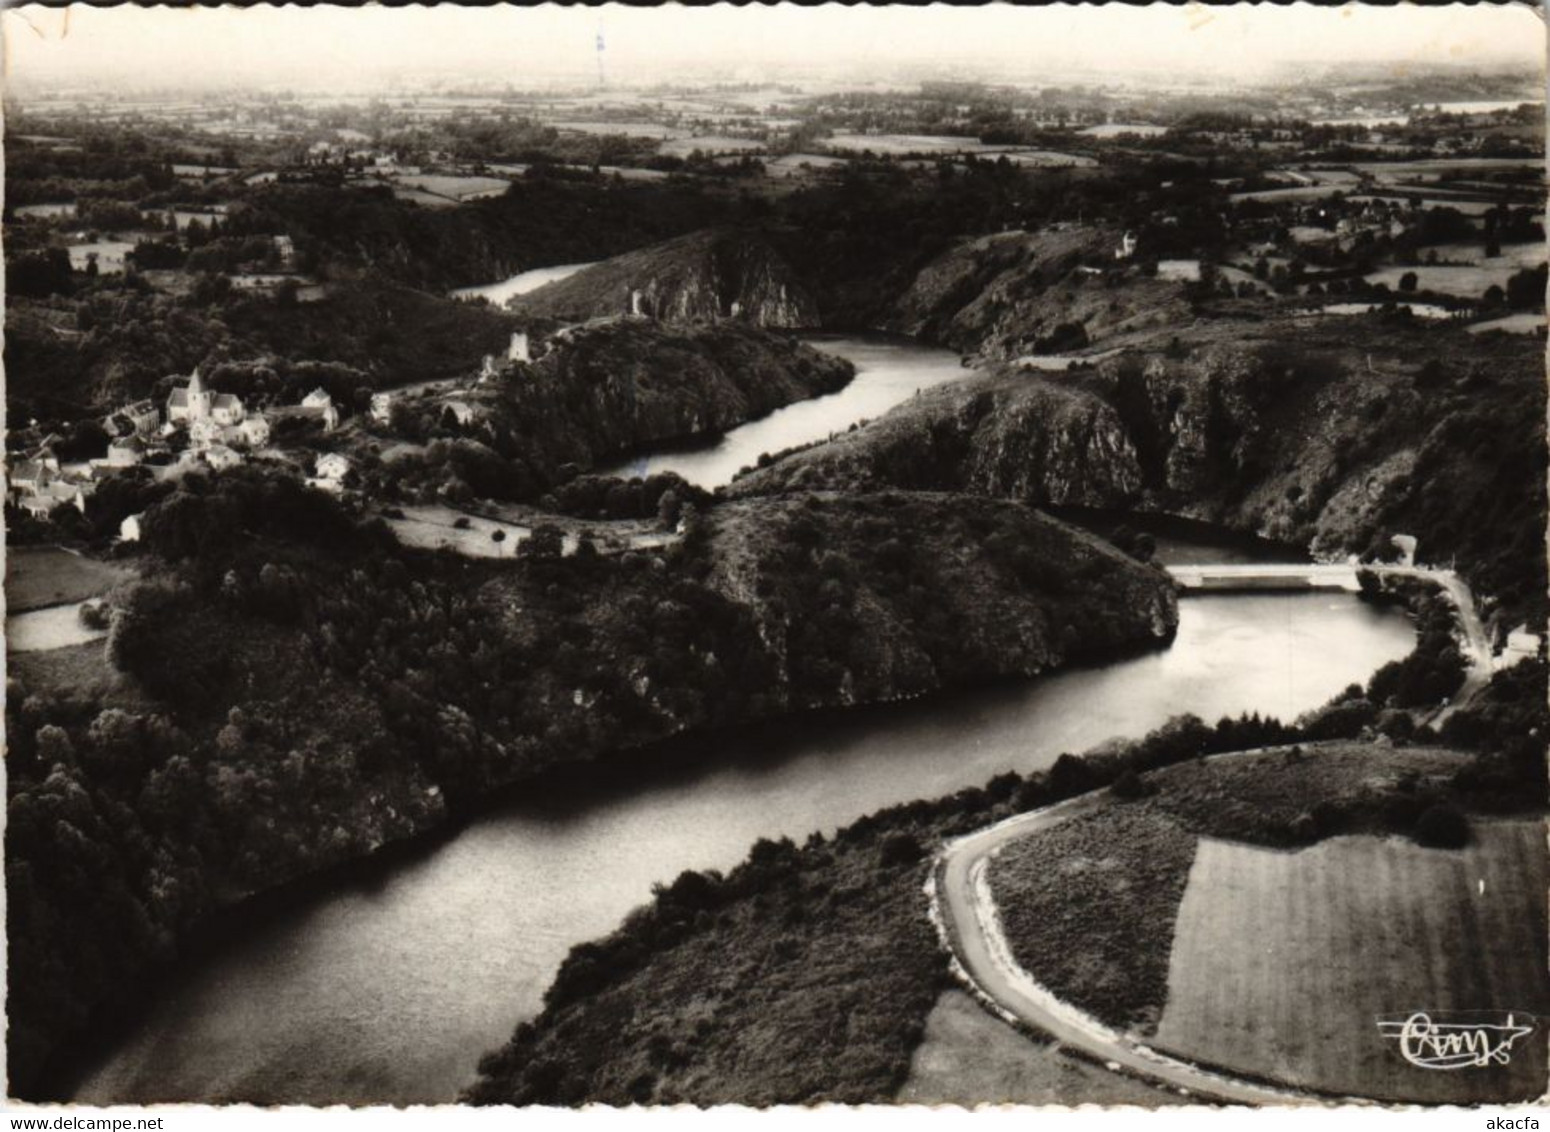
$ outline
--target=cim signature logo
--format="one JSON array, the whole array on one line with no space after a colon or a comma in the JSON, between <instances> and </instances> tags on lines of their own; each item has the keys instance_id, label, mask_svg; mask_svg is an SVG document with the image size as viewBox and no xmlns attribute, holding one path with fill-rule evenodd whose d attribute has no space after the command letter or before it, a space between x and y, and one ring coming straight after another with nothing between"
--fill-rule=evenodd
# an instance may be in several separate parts
<instances>
[{"instance_id":1,"label":"cim signature logo","mask_svg":"<svg viewBox=\"0 0 1550 1132\"><path fill-rule=\"evenodd\" d=\"M1401 1055L1412 1064L1425 1069L1451 1070L1509 1064L1514 1045L1532 1033L1536 1024L1534 1016L1516 1012L1503 1015L1474 1012L1447 1015L1434 1019L1428 1012L1416 1011L1403 1018L1379 1018L1378 1026L1383 1038L1397 1041Z\"/></svg>"}]
</instances>

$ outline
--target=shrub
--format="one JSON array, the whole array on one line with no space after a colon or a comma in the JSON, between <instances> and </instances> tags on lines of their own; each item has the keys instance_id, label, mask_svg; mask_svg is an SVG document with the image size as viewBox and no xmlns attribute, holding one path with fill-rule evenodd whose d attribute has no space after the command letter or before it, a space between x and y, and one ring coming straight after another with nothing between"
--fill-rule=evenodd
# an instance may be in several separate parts
<instances>
[{"instance_id":1,"label":"shrub","mask_svg":"<svg viewBox=\"0 0 1550 1132\"><path fill-rule=\"evenodd\" d=\"M885 867L895 867L913 864L921 859L924 854L923 848L915 836L906 832L897 832L889 834L883 841L880 852L880 864Z\"/></svg>"},{"instance_id":2,"label":"shrub","mask_svg":"<svg viewBox=\"0 0 1550 1132\"><path fill-rule=\"evenodd\" d=\"M1140 799L1156 793L1156 784L1137 773L1133 767L1127 767L1114 782L1110 789L1115 797L1128 800Z\"/></svg>"},{"instance_id":3,"label":"shrub","mask_svg":"<svg viewBox=\"0 0 1550 1132\"><path fill-rule=\"evenodd\" d=\"M1419 845L1434 848L1457 849L1466 845L1469 840L1469 828L1467 818L1460 810L1449 804L1438 804L1429 808L1422 813L1415 826L1415 839Z\"/></svg>"},{"instance_id":4,"label":"shrub","mask_svg":"<svg viewBox=\"0 0 1550 1132\"><path fill-rule=\"evenodd\" d=\"M106 631L110 626L110 614L104 601L88 601L82 603L79 607L78 615L79 621L83 628L93 631Z\"/></svg>"}]
</instances>

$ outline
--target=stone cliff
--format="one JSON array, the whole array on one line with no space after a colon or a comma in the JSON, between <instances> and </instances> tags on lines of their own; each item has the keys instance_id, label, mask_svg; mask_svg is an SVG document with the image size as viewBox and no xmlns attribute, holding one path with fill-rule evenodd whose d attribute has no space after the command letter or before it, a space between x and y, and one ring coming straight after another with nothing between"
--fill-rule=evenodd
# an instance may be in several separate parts
<instances>
[{"instance_id":1,"label":"stone cliff","mask_svg":"<svg viewBox=\"0 0 1550 1132\"><path fill-rule=\"evenodd\" d=\"M1304 543L1320 554L1393 554L1392 535L1406 532L1420 539L1422 561L1457 564L1483 593L1517 616L1543 609L1544 437L1545 396L1538 349L1532 341L1474 337L1452 328L1286 319L1259 323L1217 323L1190 329L1167 348L1137 348L1087 368L1043 376L1005 370L934 390L836 442L785 457L735 482L728 491L736 497L792 490L908 488L975 492L1041 504L1126 509L1183 516L1282 541Z\"/></svg>"},{"instance_id":2,"label":"stone cliff","mask_svg":"<svg viewBox=\"0 0 1550 1132\"><path fill-rule=\"evenodd\" d=\"M1013 231L965 240L926 265L895 303L884 327L933 343L994 358L1066 352L1103 339L1154 332L1190 320L1181 283L1144 276L1134 264L1115 260L1122 234L1113 228L1059 225L1035 232Z\"/></svg>"},{"instance_id":3,"label":"stone cliff","mask_svg":"<svg viewBox=\"0 0 1550 1132\"><path fill-rule=\"evenodd\" d=\"M486 385L479 396L487 412L489 444L504 455L527 464L542 482L563 463L588 468L662 442L714 435L794 402L836 391L853 379L855 369L847 362L788 338L749 326L726 322L675 327L644 320L623 320L563 333L535 363L514 367Z\"/></svg>"},{"instance_id":4,"label":"stone cliff","mask_svg":"<svg viewBox=\"0 0 1550 1132\"><path fill-rule=\"evenodd\" d=\"M750 611L778 678L768 694L786 709L889 701L989 679L1031 676L1070 664L1170 641L1179 616L1171 583L1162 572L1141 565L1088 534L1021 506L958 495L887 492L876 495L807 495L723 503L708 514L706 540L710 587Z\"/></svg>"},{"instance_id":5,"label":"stone cliff","mask_svg":"<svg viewBox=\"0 0 1550 1132\"><path fill-rule=\"evenodd\" d=\"M640 315L667 322L732 319L767 328L810 328L820 324L816 306L810 294L776 252L759 237L730 231L703 231L617 256L513 300L514 310L573 322L634 313L637 293Z\"/></svg>"}]
</instances>

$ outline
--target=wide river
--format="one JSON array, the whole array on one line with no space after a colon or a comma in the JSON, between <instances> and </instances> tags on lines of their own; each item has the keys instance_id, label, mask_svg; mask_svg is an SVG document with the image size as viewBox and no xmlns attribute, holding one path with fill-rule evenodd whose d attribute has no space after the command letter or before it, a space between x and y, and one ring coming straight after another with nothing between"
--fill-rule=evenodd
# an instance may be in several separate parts
<instances>
[{"instance_id":1,"label":"wide river","mask_svg":"<svg viewBox=\"0 0 1550 1132\"><path fill-rule=\"evenodd\" d=\"M1171 648L1102 667L848 715L795 721L729 739L697 771L676 770L566 804L524 802L491 813L424 855L278 915L179 974L138 1026L82 1075L73 1099L89 1103L175 1101L402 1103L449 1101L474 1077L478 1060L540 1009L542 993L572 945L607 933L659 883L686 869L730 868L757 838L828 833L881 806L948 793L1011 769L1028 772L1114 736L1137 736L1184 711L1212 720L1252 709L1290 719L1412 649L1410 622L1339 593L1192 596L1182 601L1178 636ZM956 357L903 344L829 342L868 372L890 367L924 385L962 376ZM872 416L887 405L836 398L822 399ZM1170 545L1171 554L1200 559L1214 553ZM821 435L845 429L853 418L835 415Z\"/></svg>"},{"instance_id":2,"label":"wide river","mask_svg":"<svg viewBox=\"0 0 1550 1132\"><path fill-rule=\"evenodd\" d=\"M856 366L856 375L846 387L834 393L782 407L764 417L733 429L709 444L643 455L600 470L600 474L628 477L671 471L707 489L729 482L742 467L754 465L759 456L826 439L859 421L874 419L922 390L971 375L975 371L962 367L958 356L948 351L920 346L906 340L878 335L855 337L815 335L803 339L819 350L847 358Z\"/></svg>"}]
</instances>

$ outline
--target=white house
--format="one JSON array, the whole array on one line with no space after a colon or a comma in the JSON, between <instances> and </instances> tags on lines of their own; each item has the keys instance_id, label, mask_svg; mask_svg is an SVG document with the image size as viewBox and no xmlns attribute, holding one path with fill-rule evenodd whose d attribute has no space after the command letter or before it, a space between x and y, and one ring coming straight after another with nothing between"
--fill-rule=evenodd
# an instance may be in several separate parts
<instances>
[{"instance_id":1,"label":"white house","mask_svg":"<svg viewBox=\"0 0 1550 1132\"><path fill-rule=\"evenodd\" d=\"M52 480L55 473L44 462L34 459L20 461L11 468L8 478L8 484L11 491L16 494L32 494L47 486Z\"/></svg>"},{"instance_id":2,"label":"white house","mask_svg":"<svg viewBox=\"0 0 1550 1132\"><path fill-rule=\"evenodd\" d=\"M204 450L203 455L204 460L212 469L223 470L238 466L244 462L241 455L231 448L222 444L214 444Z\"/></svg>"},{"instance_id":3,"label":"white house","mask_svg":"<svg viewBox=\"0 0 1550 1132\"><path fill-rule=\"evenodd\" d=\"M119 535L120 541L139 541L141 537L142 512L126 517L120 524Z\"/></svg>"},{"instance_id":4,"label":"white house","mask_svg":"<svg viewBox=\"0 0 1550 1132\"><path fill-rule=\"evenodd\" d=\"M306 396L299 405L270 410L269 416L275 420L288 419L298 419L319 423L326 432L332 431L339 426L340 414L330 395L324 389L318 388Z\"/></svg>"},{"instance_id":5,"label":"white house","mask_svg":"<svg viewBox=\"0 0 1550 1132\"><path fill-rule=\"evenodd\" d=\"M239 424L223 430L221 438L224 443L235 447L258 448L267 443L270 437L270 424L265 416L258 414L245 419Z\"/></svg>"},{"instance_id":6,"label":"white house","mask_svg":"<svg viewBox=\"0 0 1550 1132\"><path fill-rule=\"evenodd\" d=\"M325 431L331 431L339 426L339 414L331 395L321 387L316 389L302 399L301 408L308 410L312 410L323 423Z\"/></svg>"},{"instance_id":7,"label":"white house","mask_svg":"<svg viewBox=\"0 0 1550 1132\"><path fill-rule=\"evenodd\" d=\"M513 332L507 355L509 361L526 363L531 361L530 345L528 335L523 332Z\"/></svg>"},{"instance_id":8,"label":"white house","mask_svg":"<svg viewBox=\"0 0 1550 1132\"><path fill-rule=\"evenodd\" d=\"M1504 669L1538 656L1541 645L1540 635L1530 632L1526 623L1509 632L1504 649L1496 660L1496 668Z\"/></svg>"},{"instance_id":9,"label":"white house","mask_svg":"<svg viewBox=\"0 0 1550 1132\"><path fill-rule=\"evenodd\" d=\"M373 421L384 424L388 423L391 417L391 412L393 401L393 395L389 392L379 392L372 395L370 405L370 414Z\"/></svg>"},{"instance_id":10,"label":"white house","mask_svg":"<svg viewBox=\"0 0 1550 1132\"><path fill-rule=\"evenodd\" d=\"M110 436L122 436L128 434L147 435L155 431L160 422L160 413L155 404L148 399L132 403L117 410L107 416L103 421L103 426Z\"/></svg>"},{"instance_id":11,"label":"white house","mask_svg":"<svg viewBox=\"0 0 1550 1132\"><path fill-rule=\"evenodd\" d=\"M317 479L337 482L343 480L350 470L350 463L347 457L339 453L330 452L319 455L316 461L315 470Z\"/></svg>"},{"instance_id":12,"label":"white house","mask_svg":"<svg viewBox=\"0 0 1550 1132\"><path fill-rule=\"evenodd\" d=\"M84 514L86 494L81 486L63 481L54 481L19 500L19 506L36 517L46 517L61 505L70 504Z\"/></svg>"},{"instance_id":13,"label":"white house","mask_svg":"<svg viewBox=\"0 0 1550 1132\"><path fill-rule=\"evenodd\" d=\"M134 466L143 461L145 454L145 446L136 435L113 440L108 446L106 459L100 462L105 466L117 468Z\"/></svg>"}]
</instances>

